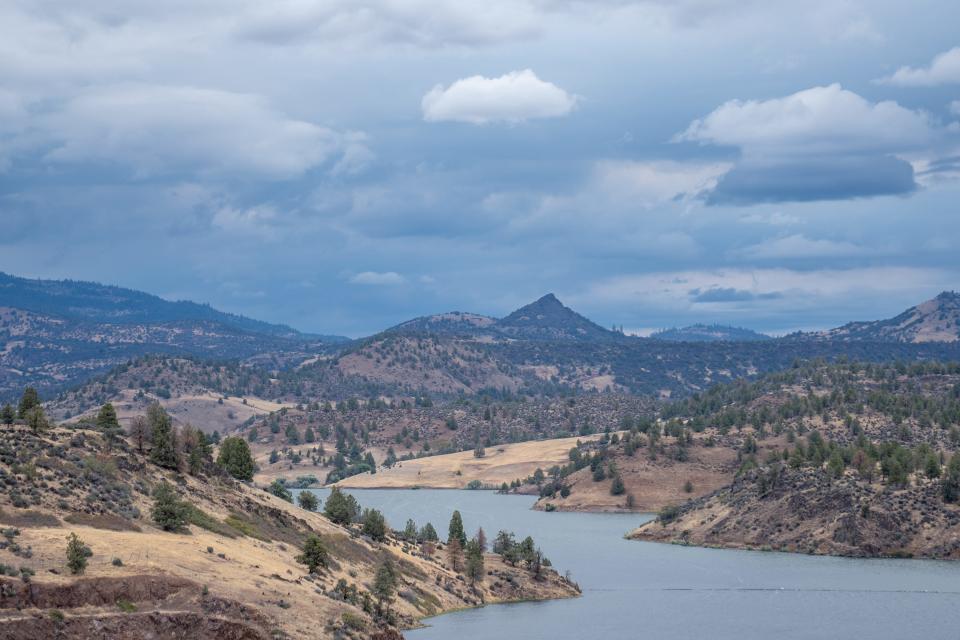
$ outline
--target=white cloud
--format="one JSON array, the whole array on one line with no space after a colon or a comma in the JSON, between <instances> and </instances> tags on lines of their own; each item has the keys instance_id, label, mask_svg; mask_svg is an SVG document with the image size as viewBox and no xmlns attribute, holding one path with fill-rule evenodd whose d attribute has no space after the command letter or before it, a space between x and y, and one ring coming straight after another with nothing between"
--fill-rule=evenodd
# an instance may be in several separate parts
<instances>
[{"instance_id":1,"label":"white cloud","mask_svg":"<svg viewBox=\"0 0 960 640\"><path fill-rule=\"evenodd\" d=\"M824 239L812 239L800 234L794 234L765 241L733 252L737 256L749 259L761 259L808 258L840 257L861 255L865 252L862 247L846 241L835 241Z\"/></svg>"},{"instance_id":2,"label":"white cloud","mask_svg":"<svg viewBox=\"0 0 960 640\"><path fill-rule=\"evenodd\" d=\"M641 162L637 161L607 160L595 164L591 188L599 194L603 193L612 199L619 200L636 206L647 207L671 201L692 200L715 187L718 179L732 167L729 163L684 163L668 161Z\"/></svg>"},{"instance_id":3,"label":"white cloud","mask_svg":"<svg viewBox=\"0 0 960 640\"><path fill-rule=\"evenodd\" d=\"M920 147L930 142L934 134L931 124L925 114L905 108L892 101L872 103L853 92L843 89L838 83L827 86L815 87L781 98L766 100L732 100L720 106L704 118L696 120L673 140L737 146L747 154L776 155L901 151Z\"/></svg>"},{"instance_id":4,"label":"white cloud","mask_svg":"<svg viewBox=\"0 0 960 640\"><path fill-rule=\"evenodd\" d=\"M576 106L577 98L551 83L539 79L531 69L511 72L499 77L491 78L477 75L455 81L448 88L438 84L422 98L423 119L430 122L455 121L479 124L494 122L518 123L530 119L566 116Z\"/></svg>"},{"instance_id":5,"label":"white cloud","mask_svg":"<svg viewBox=\"0 0 960 640\"><path fill-rule=\"evenodd\" d=\"M380 286L391 286L403 284L407 279L397 272L390 271L386 272L365 271L356 274L350 277L348 281L353 284Z\"/></svg>"},{"instance_id":6,"label":"white cloud","mask_svg":"<svg viewBox=\"0 0 960 640\"><path fill-rule=\"evenodd\" d=\"M903 66L893 74L879 80L881 83L913 87L927 87L948 84L960 84L960 47L955 47L936 56L928 67L916 68Z\"/></svg>"},{"instance_id":7,"label":"white cloud","mask_svg":"<svg viewBox=\"0 0 960 640\"><path fill-rule=\"evenodd\" d=\"M51 160L66 162L97 161L131 165L141 175L161 174L171 171L188 171L202 174L251 173L279 179L296 177L338 155L349 154L340 159L354 167L362 142L354 137L308 122L292 118L271 108L264 99L256 95L190 87L146 85L125 85L93 89L68 101L62 109L46 115L38 123L55 147L46 156Z\"/></svg>"}]
</instances>

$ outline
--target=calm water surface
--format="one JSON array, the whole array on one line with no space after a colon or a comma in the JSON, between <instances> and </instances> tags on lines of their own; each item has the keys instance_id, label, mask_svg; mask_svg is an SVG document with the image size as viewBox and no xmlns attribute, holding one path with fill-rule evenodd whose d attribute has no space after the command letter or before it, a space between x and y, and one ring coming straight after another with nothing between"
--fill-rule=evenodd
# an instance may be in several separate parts
<instances>
[{"instance_id":1,"label":"calm water surface","mask_svg":"<svg viewBox=\"0 0 960 640\"><path fill-rule=\"evenodd\" d=\"M391 526L400 529L411 516L420 526L429 520L443 537L452 511L459 508L469 534L481 525L491 540L499 529L513 530L519 537L531 534L559 571L569 570L584 591L581 599L499 605L448 614L427 620L428 628L405 633L408 640L472 640L501 639L548 640L598 639L723 640L837 638L908 640L960 639L960 564L917 560L863 560L770 553L705 549L624 540L622 535L651 516L611 514L550 513L531 511L532 496L503 496L481 491L391 490L350 490L362 504L383 510ZM328 491L317 490L318 497L325 498Z\"/></svg>"}]
</instances>

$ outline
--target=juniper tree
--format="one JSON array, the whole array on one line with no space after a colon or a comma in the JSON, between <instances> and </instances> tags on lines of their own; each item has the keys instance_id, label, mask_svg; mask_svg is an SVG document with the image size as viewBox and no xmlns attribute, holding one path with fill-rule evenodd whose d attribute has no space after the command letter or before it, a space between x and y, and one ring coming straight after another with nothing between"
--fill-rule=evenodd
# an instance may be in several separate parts
<instances>
[{"instance_id":1,"label":"juniper tree","mask_svg":"<svg viewBox=\"0 0 960 640\"><path fill-rule=\"evenodd\" d=\"M384 554L383 558L377 568L374 580L372 592L376 598L380 607L389 607L395 593L398 581L397 571L389 554Z\"/></svg>"},{"instance_id":2,"label":"juniper tree","mask_svg":"<svg viewBox=\"0 0 960 640\"><path fill-rule=\"evenodd\" d=\"M309 573L316 573L317 569L321 567L327 567L329 560L329 553L325 544L319 536L310 533L305 541L302 553L296 557L296 561L307 566Z\"/></svg>"},{"instance_id":3,"label":"juniper tree","mask_svg":"<svg viewBox=\"0 0 960 640\"><path fill-rule=\"evenodd\" d=\"M369 508L364 510L362 518L362 532L377 541L384 541L386 538L387 527L385 519L382 513L378 510Z\"/></svg>"},{"instance_id":4,"label":"juniper tree","mask_svg":"<svg viewBox=\"0 0 960 640\"><path fill-rule=\"evenodd\" d=\"M0 418L5 425L12 425L16 418L16 413L13 407L9 402L3 406L2 411L0 411Z\"/></svg>"},{"instance_id":5,"label":"juniper tree","mask_svg":"<svg viewBox=\"0 0 960 640\"><path fill-rule=\"evenodd\" d=\"M319 501L314 493L308 490L302 490L298 496L298 503L301 508L313 512L317 510Z\"/></svg>"},{"instance_id":6,"label":"juniper tree","mask_svg":"<svg viewBox=\"0 0 960 640\"><path fill-rule=\"evenodd\" d=\"M292 502L293 500L291 492L287 488L284 482L279 479L275 479L268 488L267 491L273 495L282 499L288 502Z\"/></svg>"},{"instance_id":7,"label":"juniper tree","mask_svg":"<svg viewBox=\"0 0 960 640\"><path fill-rule=\"evenodd\" d=\"M67 565L72 575L79 575L83 573L87 565L87 549L84 543L75 533L71 532L67 539L68 543L66 550L67 561Z\"/></svg>"},{"instance_id":8,"label":"juniper tree","mask_svg":"<svg viewBox=\"0 0 960 640\"><path fill-rule=\"evenodd\" d=\"M222 441L217 459L217 464L222 467L233 477L242 480L248 481L252 480L255 469L254 461L248 443L241 438L236 436L226 438Z\"/></svg>"},{"instance_id":9,"label":"juniper tree","mask_svg":"<svg viewBox=\"0 0 960 640\"><path fill-rule=\"evenodd\" d=\"M339 488L335 486L326 500L324 507L324 515L333 522L342 525L347 525L357 518L359 514L359 505L353 496L343 493Z\"/></svg>"},{"instance_id":10,"label":"juniper tree","mask_svg":"<svg viewBox=\"0 0 960 640\"><path fill-rule=\"evenodd\" d=\"M186 525L190 506L185 502L181 501L172 485L164 481L157 485L153 492L154 504L151 512L151 516L155 523L164 531L181 531Z\"/></svg>"}]
</instances>

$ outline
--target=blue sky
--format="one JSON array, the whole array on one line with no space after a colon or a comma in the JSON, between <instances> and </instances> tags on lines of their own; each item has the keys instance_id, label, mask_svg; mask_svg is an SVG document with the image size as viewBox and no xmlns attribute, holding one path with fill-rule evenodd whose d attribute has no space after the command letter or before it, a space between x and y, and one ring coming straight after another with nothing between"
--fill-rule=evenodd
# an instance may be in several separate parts
<instances>
[{"instance_id":1,"label":"blue sky","mask_svg":"<svg viewBox=\"0 0 960 640\"><path fill-rule=\"evenodd\" d=\"M202 0L165 2L35 0L3 3L0 13L0 270L24 276L88 279L211 303L220 308L313 331L363 335L417 315L454 309L501 315L549 291L602 324L640 331L701 321L730 323L775 333L888 316L960 283L960 34L960 6L956 2L659 0L513 0L305 1Z\"/></svg>"}]
</instances>

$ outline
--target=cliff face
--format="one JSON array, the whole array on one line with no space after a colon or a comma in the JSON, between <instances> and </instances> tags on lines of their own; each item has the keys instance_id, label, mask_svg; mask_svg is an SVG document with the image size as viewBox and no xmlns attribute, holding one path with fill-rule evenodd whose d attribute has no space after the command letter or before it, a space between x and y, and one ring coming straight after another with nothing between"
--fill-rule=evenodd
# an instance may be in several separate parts
<instances>
[{"instance_id":1,"label":"cliff face","mask_svg":"<svg viewBox=\"0 0 960 640\"><path fill-rule=\"evenodd\" d=\"M832 479L821 469L788 469L766 467L743 473L728 487L688 503L633 531L629 536L634 539L720 547L744 548L863 557L896 556L960 559L960 507L943 502L938 481L918 479L908 487L896 488L863 481L850 472L840 479Z\"/></svg>"}]
</instances>

